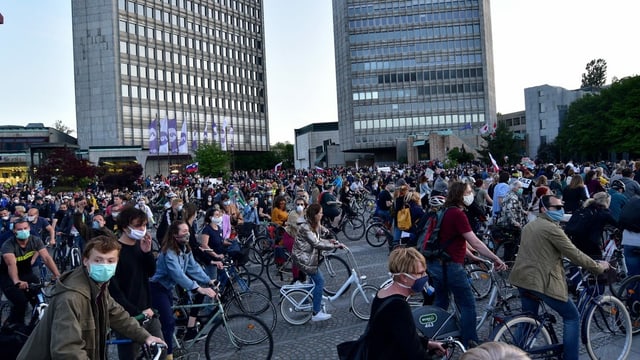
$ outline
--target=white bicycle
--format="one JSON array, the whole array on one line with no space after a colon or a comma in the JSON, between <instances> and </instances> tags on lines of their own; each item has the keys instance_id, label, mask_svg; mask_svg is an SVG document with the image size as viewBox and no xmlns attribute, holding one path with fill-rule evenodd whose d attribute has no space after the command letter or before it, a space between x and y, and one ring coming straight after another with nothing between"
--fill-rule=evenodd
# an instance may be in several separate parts
<instances>
[{"instance_id":1,"label":"white bicycle","mask_svg":"<svg viewBox=\"0 0 640 360\"><path fill-rule=\"evenodd\" d=\"M363 320L368 320L370 316L371 304L376 295L379 288L375 286L366 284L366 276L362 275L358 275L357 265L350 249L344 247L351 266L351 276L346 280L335 294L331 296L323 296L323 312L325 309L326 301L332 302L338 299L352 284L356 286L351 295L350 304L350 309L355 316ZM281 314L286 321L293 325L300 325L304 324L310 320L312 316L313 306L312 307L313 299L312 293L315 285L312 281L308 283L285 285L281 287L280 291L282 298L280 305Z\"/></svg>"}]
</instances>

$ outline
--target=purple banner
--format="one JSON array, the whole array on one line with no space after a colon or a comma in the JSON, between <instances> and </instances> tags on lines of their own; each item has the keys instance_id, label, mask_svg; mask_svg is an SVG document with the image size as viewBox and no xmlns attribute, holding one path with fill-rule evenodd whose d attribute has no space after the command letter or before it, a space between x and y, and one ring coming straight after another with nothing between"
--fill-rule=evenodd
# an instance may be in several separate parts
<instances>
[{"instance_id":1,"label":"purple banner","mask_svg":"<svg viewBox=\"0 0 640 360\"><path fill-rule=\"evenodd\" d=\"M152 154L158 154L158 149L157 128L157 119L153 119L150 123L148 128L149 132L149 153Z\"/></svg>"},{"instance_id":2,"label":"purple banner","mask_svg":"<svg viewBox=\"0 0 640 360\"><path fill-rule=\"evenodd\" d=\"M171 154L177 154L178 152L178 141L177 124L177 120L175 119L169 119L168 122L168 137L170 149Z\"/></svg>"},{"instance_id":3,"label":"purple banner","mask_svg":"<svg viewBox=\"0 0 640 360\"><path fill-rule=\"evenodd\" d=\"M168 152L168 133L167 126L168 128L167 120L165 117L164 119L160 119L160 132L159 153L162 154L167 154Z\"/></svg>"}]
</instances>

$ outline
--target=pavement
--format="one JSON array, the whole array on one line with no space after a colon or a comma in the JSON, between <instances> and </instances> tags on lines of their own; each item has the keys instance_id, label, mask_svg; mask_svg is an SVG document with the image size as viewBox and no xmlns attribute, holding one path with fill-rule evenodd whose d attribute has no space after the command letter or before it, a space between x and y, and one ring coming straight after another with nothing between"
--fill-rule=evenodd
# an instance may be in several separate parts
<instances>
[{"instance_id":1,"label":"pavement","mask_svg":"<svg viewBox=\"0 0 640 360\"><path fill-rule=\"evenodd\" d=\"M329 320L315 323L311 321L303 325L297 326L288 324L281 316L279 306L280 293L274 288L272 300L278 313L278 319L276 327L273 332L274 344L273 359L337 359L336 345L344 341L357 339L364 332L367 322L359 319L349 311L350 296L353 290L351 289L336 301L327 305L327 312L333 315ZM359 266L360 275L367 275L366 283L378 286L388 279L387 262L388 250L386 246L375 248L368 245L364 238L357 241L350 241L339 237L352 251ZM636 334L632 347L632 352L628 359L640 359L640 336ZM196 344L192 350L201 354L200 358L204 360L204 341ZM480 339L486 338L489 333L489 325L485 325L479 332ZM589 359L585 347L581 345L580 359ZM479 312L483 310L485 302L479 301L477 307ZM114 352L110 351L110 359L116 359ZM614 347L619 346L614 343L604 345ZM557 334L561 338L561 326ZM195 355L188 359L196 359ZM263 277L266 281L266 273ZM453 358L459 358L459 354Z\"/></svg>"}]
</instances>

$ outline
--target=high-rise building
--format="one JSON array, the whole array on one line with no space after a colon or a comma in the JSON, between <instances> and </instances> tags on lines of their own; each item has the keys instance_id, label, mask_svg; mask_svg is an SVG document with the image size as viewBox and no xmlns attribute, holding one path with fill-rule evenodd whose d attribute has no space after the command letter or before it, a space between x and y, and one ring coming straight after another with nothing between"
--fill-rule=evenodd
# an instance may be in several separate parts
<instances>
[{"instance_id":1,"label":"high-rise building","mask_svg":"<svg viewBox=\"0 0 640 360\"><path fill-rule=\"evenodd\" d=\"M496 112L490 11L489 0L402 0L398 1L364 0L333 0L334 29L340 144L343 151L356 152L373 152L378 161L400 160L405 156L407 139L411 136L425 136L427 132L439 130L453 133L473 146L477 143L480 128L486 123L492 125L496 120Z\"/></svg>"},{"instance_id":2,"label":"high-rise building","mask_svg":"<svg viewBox=\"0 0 640 360\"><path fill-rule=\"evenodd\" d=\"M263 2L258 0L73 0L72 5L77 131L80 148L141 146L154 154L159 144L160 153L187 154L201 143L214 141L231 151L268 151L269 143L264 45ZM158 133L157 141L148 141Z\"/></svg>"}]
</instances>

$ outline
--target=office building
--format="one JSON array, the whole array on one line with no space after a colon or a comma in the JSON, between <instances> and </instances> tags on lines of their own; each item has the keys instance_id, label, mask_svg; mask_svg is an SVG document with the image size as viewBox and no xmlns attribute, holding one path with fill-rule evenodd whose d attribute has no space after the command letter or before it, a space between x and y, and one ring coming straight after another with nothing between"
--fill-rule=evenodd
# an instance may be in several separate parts
<instances>
[{"instance_id":1,"label":"office building","mask_svg":"<svg viewBox=\"0 0 640 360\"><path fill-rule=\"evenodd\" d=\"M427 140L429 131L450 131L474 148L478 142L479 130L485 123L492 125L496 120L495 94L490 9L489 0L411 0L401 1L333 0L334 34L340 144L343 151L352 152L357 151L374 153L377 162L406 159L407 141L410 136L422 135Z\"/></svg>"},{"instance_id":2,"label":"office building","mask_svg":"<svg viewBox=\"0 0 640 360\"><path fill-rule=\"evenodd\" d=\"M72 6L77 128L79 146L84 149L92 147L109 148L116 153L118 147L139 147L150 150L148 160L165 162L173 156L186 158L200 143L216 141L224 150L245 152L268 151L269 145L262 0L73 0Z\"/></svg>"},{"instance_id":3,"label":"office building","mask_svg":"<svg viewBox=\"0 0 640 360\"><path fill-rule=\"evenodd\" d=\"M587 94L598 92L590 89L584 89L570 90L560 87L544 85L524 89L525 90L526 134L527 134L527 155L532 158L536 158L540 145L552 142L557 137L560 128L563 122L566 117L569 106L575 101Z\"/></svg>"}]
</instances>

